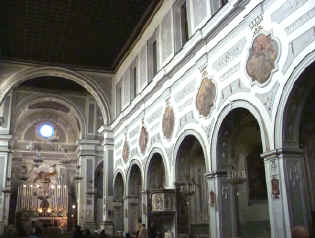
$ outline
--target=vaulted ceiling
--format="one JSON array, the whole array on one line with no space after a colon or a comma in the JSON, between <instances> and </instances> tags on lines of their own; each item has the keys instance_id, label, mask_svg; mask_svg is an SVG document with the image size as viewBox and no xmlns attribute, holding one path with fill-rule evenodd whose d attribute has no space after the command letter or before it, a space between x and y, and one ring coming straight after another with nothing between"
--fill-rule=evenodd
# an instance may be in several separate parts
<instances>
[{"instance_id":1,"label":"vaulted ceiling","mask_svg":"<svg viewBox=\"0 0 315 238\"><path fill-rule=\"evenodd\" d=\"M1 0L0 7L0 57L16 60L33 61L54 64L65 64L103 69L113 71L118 64L149 18L162 0Z\"/></svg>"}]
</instances>

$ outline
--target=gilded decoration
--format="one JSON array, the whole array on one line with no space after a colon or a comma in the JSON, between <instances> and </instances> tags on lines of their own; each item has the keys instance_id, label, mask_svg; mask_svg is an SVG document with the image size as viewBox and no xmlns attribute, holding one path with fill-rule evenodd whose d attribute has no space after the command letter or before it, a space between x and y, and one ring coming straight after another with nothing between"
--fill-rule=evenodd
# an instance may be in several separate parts
<instances>
[{"instance_id":1,"label":"gilded decoration","mask_svg":"<svg viewBox=\"0 0 315 238\"><path fill-rule=\"evenodd\" d=\"M246 67L247 73L251 77L253 81L257 81L262 84L267 81L270 76L272 71L275 67L275 62L279 53L279 50L276 41L272 39L270 35L259 34L255 39L252 46Z\"/></svg>"},{"instance_id":2,"label":"gilded decoration","mask_svg":"<svg viewBox=\"0 0 315 238\"><path fill-rule=\"evenodd\" d=\"M127 140L127 138L126 138L124 143L122 155L124 161L126 162L128 161L129 153L129 146Z\"/></svg>"},{"instance_id":3,"label":"gilded decoration","mask_svg":"<svg viewBox=\"0 0 315 238\"><path fill-rule=\"evenodd\" d=\"M142 154L144 154L147 146L148 140L148 133L146 129L143 124L142 122L141 134L140 132L139 144L140 148Z\"/></svg>"},{"instance_id":4,"label":"gilded decoration","mask_svg":"<svg viewBox=\"0 0 315 238\"><path fill-rule=\"evenodd\" d=\"M173 133L174 127L174 113L173 109L169 103L170 102L167 102L167 106L164 113L163 117L162 126L163 133L166 138L169 139L171 138Z\"/></svg>"},{"instance_id":5,"label":"gilded decoration","mask_svg":"<svg viewBox=\"0 0 315 238\"><path fill-rule=\"evenodd\" d=\"M205 69L204 72L202 74L203 79L201 83L201 85L197 94L196 103L197 110L199 111L200 115L204 116L205 117L209 115L212 106L213 106L216 94L216 88L214 84L211 80L208 79L207 71Z\"/></svg>"}]
</instances>

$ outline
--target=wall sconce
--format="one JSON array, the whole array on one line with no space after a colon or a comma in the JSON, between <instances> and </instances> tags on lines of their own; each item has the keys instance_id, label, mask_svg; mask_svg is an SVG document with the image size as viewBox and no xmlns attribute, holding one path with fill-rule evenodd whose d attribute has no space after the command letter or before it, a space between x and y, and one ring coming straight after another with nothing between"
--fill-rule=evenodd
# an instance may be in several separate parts
<instances>
[{"instance_id":1,"label":"wall sconce","mask_svg":"<svg viewBox=\"0 0 315 238\"><path fill-rule=\"evenodd\" d=\"M2 116L0 116L0 127L4 122L4 117Z\"/></svg>"}]
</instances>

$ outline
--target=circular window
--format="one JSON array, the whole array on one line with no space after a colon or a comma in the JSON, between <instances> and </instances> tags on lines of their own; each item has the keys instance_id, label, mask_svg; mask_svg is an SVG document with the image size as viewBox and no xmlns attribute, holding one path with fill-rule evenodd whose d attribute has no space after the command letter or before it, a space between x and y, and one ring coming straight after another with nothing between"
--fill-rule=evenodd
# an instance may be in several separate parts
<instances>
[{"instance_id":1,"label":"circular window","mask_svg":"<svg viewBox=\"0 0 315 238\"><path fill-rule=\"evenodd\" d=\"M48 138L54 135L54 127L52 125L48 124L42 124L39 129L39 132L42 137Z\"/></svg>"}]
</instances>

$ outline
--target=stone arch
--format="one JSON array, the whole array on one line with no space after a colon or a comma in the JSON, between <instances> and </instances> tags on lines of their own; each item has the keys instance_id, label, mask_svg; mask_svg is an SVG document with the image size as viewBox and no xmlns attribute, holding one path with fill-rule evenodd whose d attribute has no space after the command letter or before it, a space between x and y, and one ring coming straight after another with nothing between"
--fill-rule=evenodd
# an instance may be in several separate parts
<instances>
[{"instance_id":1,"label":"stone arch","mask_svg":"<svg viewBox=\"0 0 315 238\"><path fill-rule=\"evenodd\" d=\"M294 97L294 87L296 83L304 71L308 67L315 62L315 51L313 51L300 61L297 65L285 84L281 95L280 100L275 117L275 123L274 134L275 148L282 148L288 146L299 147L299 128L301 120L302 111L304 107L304 104L309 92L315 84L315 81L309 83L312 85L305 85L302 97L299 102L300 107L297 108L294 114L294 118L292 118L296 120L292 123L292 132L291 132L294 137L288 139L289 135L284 130L289 127L290 122L288 121L289 113L289 103L290 97Z\"/></svg>"},{"instance_id":2,"label":"stone arch","mask_svg":"<svg viewBox=\"0 0 315 238\"><path fill-rule=\"evenodd\" d=\"M126 196L126 176L125 178L124 173L122 169L117 169L114 174L113 179L113 188L115 188L115 183L118 176L121 176L123 181L124 191L124 196Z\"/></svg>"},{"instance_id":3,"label":"stone arch","mask_svg":"<svg viewBox=\"0 0 315 238\"><path fill-rule=\"evenodd\" d=\"M177 157L178 151L182 143L187 136L193 136L199 143L202 149L204 156L205 160L206 170L209 171L211 167L210 168L209 160L207 154L206 144L200 133L195 130L191 129L187 129L183 131L178 138L175 144L173 152L173 164L172 162L173 168L176 168L177 161ZM174 172L174 176L176 177L176 172Z\"/></svg>"},{"instance_id":4,"label":"stone arch","mask_svg":"<svg viewBox=\"0 0 315 238\"><path fill-rule=\"evenodd\" d=\"M164 167L165 177L165 185L168 186L169 186L169 172L167 160L165 159L166 157L161 148L155 147L150 152L147 160L145 165L144 182L144 190L147 190L148 188L148 175L151 162L151 161L155 154L159 154L161 156Z\"/></svg>"},{"instance_id":5,"label":"stone arch","mask_svg":"<svg viewBox=\"0 0 315 238\"><path fill-rule=\"evenodd\" d=\"M110 111L110 105L109 101L99 88L99 86L88 77L82 74L65 68L59 67L52 67L49 66L45 67L35 67L26 69L19 72L15 74L3 81L0 85L0 103L2 103L7 94L12 90L17 87L24 82L31 79L36 78L47 76L52 76L59 77L74 81L86 89L95 99L102 113L103 118L104 122L108 124L111 120Z\"/></svg>"},{"instance_id":6,"label":"stone arch","mask_svg":"<svg viewBox=\"0 0 315 238\"><path fill-rule=\"evenodd\" d=\"M135 167L135 166L139 168L140 172L142 187L143 189L143 186L144 182L143 184L144 179L143 179L144 177L143 172L142 165L140 161L136 159L132 159L134 160L131 160L129 166L126 177L127 178L126 181L127 182L126 185L126 195L128 196L130 191L129 190L130 178L133 167Z\"/></svg>"},{"instance_id":7,"label":"stone arch","mask_svg":"<svg viewBox=\"0 0 315 238\"><path fill-rule=\"evenodd\" d=\"M266 123L258 109L252 104L250 102L243 100L234 100L236 101L231 101L231 103L225 106L220 112L215 123L214 128L211 135L210 147L211 167L212 171L216 171L220 168L218 168L217 153L217 147L219 132L222 124L224 120L231 111L235 109L242 108L247 110L256 120L258 124L259 125L263 152L268 151L270 148L270 140L269 135L267 131Z\"/></svg>"},{"instance_id":8,"label":"stone arch","mask_svg":"<svg viewBox=\"0 0 315 238\"><path fill-rule=\"evenodd\" d=\"M26 98L17 104L17 109L12 116L13 118L17 118L18 122L18 118L22 115L23 115L23 108L26 109L30 105L37 102L50 99L58 102L58 103L66 105L68 107L73 109L76 114L76 119L77 117L80 127L81 137L85 137L84 136L87 130L87 124L85 116L82 113L78 107L67 98L59 95L47 94L49 95L42 95L40 96L36 95L32 95ZM16 120L12 120L15 121L16 121Z\"/></svg>"}]
</instances>

